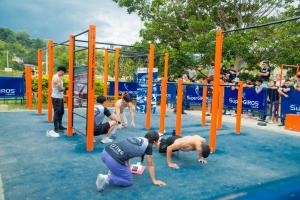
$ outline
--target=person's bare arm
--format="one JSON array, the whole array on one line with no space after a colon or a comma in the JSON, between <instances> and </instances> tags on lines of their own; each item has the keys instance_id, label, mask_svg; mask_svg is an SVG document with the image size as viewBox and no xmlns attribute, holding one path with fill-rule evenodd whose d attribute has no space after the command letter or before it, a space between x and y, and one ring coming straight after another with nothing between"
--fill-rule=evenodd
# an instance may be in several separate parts
<instances>
[{"instance_id":1,"label":"person's bare arm","mask_svg":"<svg viewBox=\"0 0 300 200\"><path fill-rule=\"evenodd\" d=\"M129 108L131 120L131 126L134 127L135 127L135 121L134 117L135 107L133 103L131 101L128 106Z\"/></svg>"},{"instance_id":2,"label":"person's bare arm","mask_svg":"<svg viewBox=\"0 0 300 200\"><path fill-rule=\"evenodd\" d=\"M115 107L115 111L116 115L115 116L117 120L117 121L121 122L121 118L120 115L121 111L120 106L119 108L116 104Z\"/></svg>"},{"instance_id":3,"label":"person's bare arm","mask_svg":"<svg viewBox=\"0 0 300 200\"><path fill-rule=\"evenodd\" d=\"M172 162L172 155L174 150L179 150L181 145L181 142L180 141L176 141L178 142L174 143L171 145L167 147L167 161L168 165L170 168L179 169L179 166L175 163Z\"/></svg>"},{"instance_id":4,"label":"person's bare arm","mask_svg":"<svg viewBox=\"0 0 300 200\"><path fill-rule=\"evenodd\" d=\"M278 91L278 93L286 97L287 97L289 96L285 94L282 90L282 88L279 88Z\"/></svg>"},{"instance_id":5,"label":"person's bare arm","mask_svg":"<svg viewBox=\"0 0 300 200\"><path fill-rule=\"evenodd\" d=\"M160 180L156 179L155 173L155 169L152 155L146 155L147 163L150 176L151 180L154 185L163 186L167 185L166 184L166 183Z\"/></svg>"}]
</instances>

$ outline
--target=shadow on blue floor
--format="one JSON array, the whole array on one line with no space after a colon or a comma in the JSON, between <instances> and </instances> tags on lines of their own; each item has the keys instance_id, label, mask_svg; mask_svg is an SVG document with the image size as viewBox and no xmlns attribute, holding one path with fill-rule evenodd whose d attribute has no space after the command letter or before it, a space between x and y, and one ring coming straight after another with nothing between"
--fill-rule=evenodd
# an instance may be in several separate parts
<instances>
[{"instance_id":1,"label":"shadow on blue floor","mask_svg":"<svg viewBox=\"0 0 300 200\"><path fill-rule=\"evenodd\" d=\"M200 165L194 152L174 154L174 161L181 167L178 171L167 168L165 155L158 154L154 149L154 158L157 177L167 183L166 187L160 188L152 185L147 171L141 176L134 176L134 186L127 188L107 187L104 193L96 193L95 182L96 174L107 172L100 158L100 153L105 146L101 144L96 144L94 152L88 153L85 149L85 137L78 135L71 137L64 135L58 138L52 138L46 137L46 130L52 129L52 124L46 123L46 115L38 116L32 112L14 112L10 113L0 113L1 128L0 135L0 178L2 179L5 199L162 199L232 199L236 198L245 199L286 199L290 198L299 199L300 183L300 137L283 134L275 132L242 126L242 135L234 135L234 124L224 124L223 130L218 132L216 153L210 156L206 165ZM182 135L199 134L208 140L209 134L209 125L202 127L199 119L185 114L182 121ZM119 131L117 141L130 136L144 136L145 114L136 114L136 129L129 128ZM175 115L169 112L166 121L166 132L171 133L175 126ZM152 117L151 123L154 131L159 129L159 114ZM85 121L74 123L76 128L84 129Z\"/></svg>"}]
</instances>

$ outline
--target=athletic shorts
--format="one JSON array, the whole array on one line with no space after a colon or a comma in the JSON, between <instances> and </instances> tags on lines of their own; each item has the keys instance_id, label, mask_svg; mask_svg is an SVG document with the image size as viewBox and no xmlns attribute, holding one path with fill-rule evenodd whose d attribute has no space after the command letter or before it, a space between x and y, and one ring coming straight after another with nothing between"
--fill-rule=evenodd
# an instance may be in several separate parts
<instances>
[{"instance_id":1,"label":"athletic shorts","mask_svg":"<svg viewBox=\"0 0 300 200\"><path fill-rule=\"evenodd\" d=\"M159 153L166 153L167 149L167 147L173 144L177 139L181 138L181 136L171 136L167 138L162 138L160 141L159 149ZM177 151L179 150L175 150L173 152Z\"/></svg>"},{"instance_id":2,"label":"athletic shorts","mask_svg":"<svg viewBox=\"0 0 300 200\"><path fill-rule=\"evenodd\" d=\"M95 127L94 134L94 136L102 135L103 134L107 134L110 128L110 126L109 122L105 122L107 123L100 124L99 126Z\"/></svg>"}]
</instances>

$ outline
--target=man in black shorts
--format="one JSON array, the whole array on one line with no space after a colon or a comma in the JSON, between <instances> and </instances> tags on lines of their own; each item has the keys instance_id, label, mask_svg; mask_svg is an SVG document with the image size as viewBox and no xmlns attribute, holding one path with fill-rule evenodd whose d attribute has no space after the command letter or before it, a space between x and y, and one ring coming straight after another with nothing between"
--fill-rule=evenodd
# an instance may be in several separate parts
<instances>
[{"instance_id":1,"label":"man in black shorts","mask_svg":"<svg viewBox=\"0 0 300 200\"><path fill-rule=\"evenodd\" d=\"M94 107L94 136L104 135L102 140L100 141L103 143L109 143L113 141L113 140L109 138L109 137L113 130L114 131L116 130L115 128L117 124L117 120L114 114L111 114L109 110L105 107L104 107L103 103L106 101L106 97L105 97L101 95L97 97L97 103ZM103 123L105 116L109 118L110 120L107 122Z\"/></svg>"},{"instance_id":2,"label":"man in black shorts","mask_svg":"<svg viewBox=\"0 0 300 200\"><path fill-rule=\"evenodd\" d=\"M167 153L167 162L169 167L172 168L179 169L179 166L175 163L172 162L172 153L176 151L186 151L184 152L193 151L197 151L198 155L198 162L204 164L207 162L204 158L208 157L210 153L210 149L209 145L206 144L206 140L202 137L198 135L194 135L190 136L183 136L185 137L177 136L171 136L165 139L164 138L160 139L159 146L159 152L162 153Z\"/></svg>"}]
</instances>

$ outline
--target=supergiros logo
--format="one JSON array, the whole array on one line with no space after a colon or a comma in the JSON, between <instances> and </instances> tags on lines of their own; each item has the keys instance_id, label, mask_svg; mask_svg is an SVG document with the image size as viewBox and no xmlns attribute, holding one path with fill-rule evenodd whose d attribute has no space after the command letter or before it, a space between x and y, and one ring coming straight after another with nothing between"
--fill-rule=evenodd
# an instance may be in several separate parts
<instances>
[{"instance_id":1,"label":"supergiros logo","mask_svg":"<svg viewBox=\"0 0 300 200\"><path fill-rule=\"evenodd\" d=\"M0 89L0 94L3 94L9 96L15 95L16 89Z\"/></svg>"},{"instance_id":2,"label":"supergiros logo","mask_svg":"<svg viewBox=\"0 0 300 200\"><path fill-rule=\"evenodd\" d=\"M243 102L243 105L249 105L253 108L258 108L259 106L259 101L254 101L245 99L241 102ZM237 104L237 99L231 98L229 98L229 103Z\"/></svg>"},{"instance_id":3,"label":"supergiros logo","mask_svg":"<svg viewBox=\"0 0 300 200\"><path fill-rule=\"evenodd\" d=\"M291 104L290 107L291 112L292 111L296 111L300 112L300 105Z\"/></svg>"}]
</instances>

